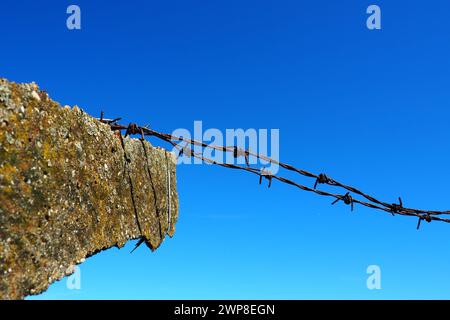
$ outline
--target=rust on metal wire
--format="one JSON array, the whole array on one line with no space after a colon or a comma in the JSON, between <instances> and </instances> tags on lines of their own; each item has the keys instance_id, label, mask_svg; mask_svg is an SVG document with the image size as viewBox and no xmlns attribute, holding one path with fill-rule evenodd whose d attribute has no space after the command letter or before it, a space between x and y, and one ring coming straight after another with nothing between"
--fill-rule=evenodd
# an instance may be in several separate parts
<instances>
[{"instance_id":1,"label":"rust on metal wire","mask_svg":"<svg viewBox=\"0 0 450 320\"><path fill-rule=\"evenodd\" d=\"M178 157L185 155L197 158L207 163L216 165L232 169L242 170L259 176L260 185L264 177L268 182L268 187L272 185L272 180L277 180L283 183L291 185L305 191L313 193L322 196L334 198L333 205L340 201L350 206L353 212L355 204L361 205L366 207L383 211L395 215L409 216L418 218L417 230L420 228L422 219L428 222L435 221L450 223L450 219L439 216L450 214L449 210L445 211L427 210L403 207L402 198L398 197L399 203L387 203L367 194L356 188L342 183L335 180L323 173L315 174L278 161L267 156L255 153L248 150L243 150L235 146L223 146L209 145L203 142L156 131L146 126L142 127L132 122L127 126L117 123L122 118L104 119L102 111L99 121L109 125L112 130L117 131L126 130L126 136L134 134L139 134L143 140L145 136L153 136L171 144L174 148L178 150ZM267 162L276 164L285 169L315 180L314 186L311 188L280 176L272 174L271 172L263 168L257 168L251 167L248 160L249 156L253 156L259 159ZM219 151L232 153L234 158L245 157L246 166L225 163L221 163L203 156L203 154L194 152L188 145L213 149ZM345 190L345 194L337 194L324 191L317 189L318 184L323 184L340 188ZM355 198L352 194L362 196L366 200L360 200ZM186 144L182 147L178 144L182 142Z\"/></svg>"}]
</instances>

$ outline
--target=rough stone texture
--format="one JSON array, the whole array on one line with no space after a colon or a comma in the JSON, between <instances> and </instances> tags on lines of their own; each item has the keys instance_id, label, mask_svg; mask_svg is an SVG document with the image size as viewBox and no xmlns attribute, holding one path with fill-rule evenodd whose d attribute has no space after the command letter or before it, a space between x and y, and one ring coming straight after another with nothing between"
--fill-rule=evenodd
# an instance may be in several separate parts
<instances>
[{"instance_id":1,"label":"rough stone texture","mask_svg":"<svg viewBox=\"0 0 450 320\"><path fill-rule=\"evenodd\" d=\"M42 292L53 282L73 272L75 265L96 252L113 246L122 247L127 240L145 237L147 245L153 250L161 244L166 234L173 236L178 215L178 198L176 188L175 166L171 153L159 148L152 147L149 142L131 138L120 139L119 134L85 113L78 107L62 107L51 99L34 84L16 84L0 78L0 297L4 299L15 299Z\"/></svg>"}]
</instances>

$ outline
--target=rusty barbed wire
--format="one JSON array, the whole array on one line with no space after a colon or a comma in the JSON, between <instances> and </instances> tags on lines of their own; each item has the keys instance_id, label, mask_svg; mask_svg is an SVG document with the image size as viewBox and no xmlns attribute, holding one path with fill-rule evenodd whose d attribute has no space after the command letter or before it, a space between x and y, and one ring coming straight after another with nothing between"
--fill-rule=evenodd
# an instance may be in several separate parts
<instances>
[{"instance_id":1,"label":"rusty barbed wire","mask_svg":"<svg viewBox=\"0 0 450 320\"><path fill-rule=\"evenodd\" d=\"M273 179L293 186L305 191L322 196L334 198L333 205L341 201L345 204L350 206L353 212L355 204L386 212L394 216L396 215L416 217L418 219L417 228L419 230L422 220L429 222L434 221L438 221L450 223L450 219L438 217L442 215L450 214L450 210L443 211L418 209L405 207L400 196L398 199L400 203L388 203L380 200L356 188L340 182L330 177L324 173L316 174L295 167L264 155L241 149L236 146L224 146L210 145L203 142L156 131L146 126L142 127L132 122L127 126L118 123L122 118L105 119L102 112L100 118L96 119L110 126L111 130L116 131L126 130L125 136L139 134L143 140L146 136L152 136L160 139L172 145L179 152L178 157L186 155L196 158L206 163L232 169L245 171L259 176L259 183L261 184L263 178L268 181L268 186L270 189ZM278 175L273 174L265 168L255 168L250 166L249 159L250 155L266 162L276 164L285 169L315 180L312 188L298 183ZM195 152L188 146L198 146L202 148L207 148L232 154L234 158L244 157L246 166L237 165L228 163L223 163L204 157L202 154ZM345 190L346 194L337 194L324 191L317 189L319 184L323 184L340 188ZM365 201L354 198L351 193L358 195L369 201ZM183 147L176 141L186 143Z\"/></svg>"}]
</instances>

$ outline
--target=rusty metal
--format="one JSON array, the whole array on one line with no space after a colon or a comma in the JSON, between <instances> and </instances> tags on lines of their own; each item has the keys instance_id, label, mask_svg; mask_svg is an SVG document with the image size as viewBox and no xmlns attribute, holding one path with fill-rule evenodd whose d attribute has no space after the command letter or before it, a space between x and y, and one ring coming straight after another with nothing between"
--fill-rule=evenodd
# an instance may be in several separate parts
<instances>
[{"instance_id":1,"label":"rusty metal","mask_svg":"<svg viewBox=\"0 0 450 320\"><path fill-rule=\"evenodd\" d=\"M269 157L246 150L239 149L235 146L223 146L209 145L203 142L156 131L147 126L143 127L138 126L132 123L127 126L116 123L122 118L108 119L103 119L103 113L98 120L103 123L108 124L112 130L126 130L126 134L141 134L142 139L145 135L155 137L169 143L179 151L178 156L186 155L197 158L207 163L216 165L232 169L242 170L259 176L260 185L263 177L269 181L268 187L270 187L273 179L293 186L305 191L322 196L331 197L335 199L332 204L342 201L346 204L351 206L353 212L355 204L361 205L366 207L383 211L393 215L409 216L418 218L417 230L419 229L422 219L428 222L435 221L450 223L450 218L444 218L439 216L450 214L450 210L443 211L433 210L427 210L403 207L402 199L399 197L399 203L388 203L380 200L354 187L342 183L334 179L323 173L315 174L276 160ZM256 168L249 166L248 156L253 156L261 160L279 165L282 168L299 174L305 177L315 179L315 183L313 188L300 184L280 176L272 174L263 168ZM206 158L201 154L194 152L188 145L210 148L219 151L232 153L235 158L242 156L246 157L246 166L242 166L228 163L220 163L211 159ZM336 194L316 189L319 184L324 184L346 190L346 194ZM365 201L354 198L354 195L358 195L366 199ZM183 148L175 142L185 142Z\"/></svg>"},{"instance_id":2,"label":"rusty metal","mask_svg":"<svg viewBox=\"0 0 450 320\"><path fill-rule=\"evenodd\" d=\"M262 178L264 177L267 181L268 179L268 188L270 188L271 187L273 174L269 171L263 168L261 168L260 171L259 176L260 174L259 183L260 185L262 182Z\"/></svg>"},{"instance_id":3,"label":"rusty metal","mask_svg":"<svg viewBox=\"0 0 450 320\"><path fill-rule=\"evenodd\" d=\"M354 209L354 202L352 197L348 191L345 195L339 198L332 202L332 205L336 204L337 202L341 200L347 205L351 205L351 211L355 210Z\"/></svg>"},{"instance_id":4,"label":"rusty metal","mask_svg":"<svg viewBox=\"0 0 450 320\"><path fill-rule=\"evenodd\" d=\"M320 173L316 180L314 187L314 189L316 189L318 184L326 184L330 182L330 180L326 174L322 173Z\"/></svg>"}]
</instances>

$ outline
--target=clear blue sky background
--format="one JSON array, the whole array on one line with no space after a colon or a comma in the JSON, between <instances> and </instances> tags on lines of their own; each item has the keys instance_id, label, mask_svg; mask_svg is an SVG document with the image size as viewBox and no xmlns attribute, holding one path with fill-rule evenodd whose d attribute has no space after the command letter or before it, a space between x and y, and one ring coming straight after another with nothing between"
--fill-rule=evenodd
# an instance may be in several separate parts
<instances>
[{"instance_id":1,"label":"clear blue sky background","mask_svg":"<svg viewBox=\"0 0 450 320\"><path fill-rule=\"evenodd\" d=\"M169 132L177 128L192 128L194 120L202 120L205 128L280 128L281 160L317 173L323 172L393 203L401 195L407 206L449 210L449 198L450 34L448 1L322 1L161 1L3 1L0 16L1 39L0 76L19 82L35 81L60 103L80 106L96 117L103 108L109 116L122 116L128 122L150 123L157 130ZM258 185L257 177L221 168L198 166L178 166L178 187L180 199L180 216L175 237L167 240L154 254L142 246L132 255L133 240L120 250L114 248L100 253L81 264L81 290L67 290L65 278L37 298L47 299L112 298L186 299L235 298L363 298L450 298L450 225L439 223L423 224L420 231L416 231L416 219L399 217L358 207L353 214L342 204L331 206L330 201L275 182L271 189ZM66 7L74 2L82 9L82 31L69 31L66 27ZM366 8L374 2L382 8L382 31L371 31L366 28ZM382 273L382 290L366 289L366 267L372 264L380 265Z\"/></svg>"}]
</instances>

